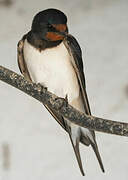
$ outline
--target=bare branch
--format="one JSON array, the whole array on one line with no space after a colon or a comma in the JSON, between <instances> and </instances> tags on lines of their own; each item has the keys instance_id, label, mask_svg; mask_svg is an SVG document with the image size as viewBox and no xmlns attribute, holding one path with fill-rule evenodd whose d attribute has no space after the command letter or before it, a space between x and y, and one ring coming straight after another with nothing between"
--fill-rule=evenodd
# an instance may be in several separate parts
<instances>
[{"instance_id":1,"label":"bare branch","mask_svg":"<svg viewBox=\"0 0 128 180\"><path fill-rule=\"evenodd\" d=\"M40 85L41 84L36 84L28 81L24 79L25 78L21 76L12 71L9 70L1 66L0 67L0 80L1 80L20 90L33 97L44 104L55 110L64 117L71 121L72 122L80 126L88 128L93 130L102 132L107 133L124 136L128 136L128 123L124 123L100 118L99 117L89 116L85 114L80 112L68 104L67 103L64 99L60 98L57 98L57 96L48 91L47 92L47 88Z\"/></svg>"}]
</instances>

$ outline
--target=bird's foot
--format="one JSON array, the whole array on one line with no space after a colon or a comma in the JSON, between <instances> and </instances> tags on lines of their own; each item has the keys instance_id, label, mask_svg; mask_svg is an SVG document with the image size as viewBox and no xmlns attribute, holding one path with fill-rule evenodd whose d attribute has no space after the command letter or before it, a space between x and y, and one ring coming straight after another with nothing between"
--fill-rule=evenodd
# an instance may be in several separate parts
<instances>
[{"instance_id":1,"label":"bird's foot","mask_svg":"<svg viewBox=\"0 0 128 180\"><path fill-rule=\"evenodd\" d=\"M68 105L68 95L66 93L65 99L66 103L66 108Z\"/></svg>"},{"instance_id":2,"label":"bird's foot","mask_svg":"<svg viewBox=\"0 0 128 180\"><path fill-rule=\"evenodd\" d=\"M56 106L56 110L57 108L58 110L62 108L64 106L66 106L67 108L68 104L68 95L66 94L65 98L58 97L56 98L55 99L56 104L55 102Z\"/></svg>"},{"instance_id":3,"label":"bird's foot","mask_svg":"<svg viewBox=\"0 0 128 180\"><path fill-rule=\"evenodd\" d=\"M39 93L40 92L43 91L45 93L46 92L48 88L43 85L44 84L38 83L37 82L38 88Z\"/></svg>"}]
</instances>

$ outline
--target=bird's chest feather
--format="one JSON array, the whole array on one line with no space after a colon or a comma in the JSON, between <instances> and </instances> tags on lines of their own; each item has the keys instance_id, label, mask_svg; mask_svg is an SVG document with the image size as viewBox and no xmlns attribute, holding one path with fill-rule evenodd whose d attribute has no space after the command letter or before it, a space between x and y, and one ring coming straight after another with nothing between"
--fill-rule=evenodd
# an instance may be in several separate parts
<instances>
[{"instance_id":1,"label":"bird's chest feather","mask_svg":"<svg viewBox=\"0 0 128 180\"><path fill-rule=\"evenodd\" d=\"M69 100L71 100L79 96L79 88L78 81L76 75L76 74L70 60L71 56L69 55L68 51L63 43L54 48L47 49L40 52L32 46L26 40L24 44L24 58L29 72L32 80L33 81L37 83L41 83L47 87L48 87L48 90L52 92L61 97L65 97L66 93L68 96Z\"/></svg>"}]
</instances>

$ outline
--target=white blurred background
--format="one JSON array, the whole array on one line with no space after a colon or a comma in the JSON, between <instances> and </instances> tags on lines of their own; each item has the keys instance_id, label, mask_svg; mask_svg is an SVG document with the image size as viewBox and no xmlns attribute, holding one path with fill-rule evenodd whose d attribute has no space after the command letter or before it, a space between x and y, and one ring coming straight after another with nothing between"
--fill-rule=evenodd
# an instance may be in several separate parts
<instances>
[{"instance_id":1,"label":"white blurred background","mask_svg":"<svg viewBox=\"0 0 128 180\"><path fill-rule=\"evenodd\" d=\"M128 0L71 0L73 1L65 0L62 1L58 0L16 0L0 0L0 64L17 72L20 73L18 68L16 50L17 43L22 36L24 34L30 30L32 19L35 14L40 11L51 7L61 9L68 17L69 32L76 37L82 48L88 94L93 115L114 120L128 122ZM92 149L81 145L81 154L86 175L85 178L81 176L70 141L68 136L44 108L41 103L10 86L0 81L0 180L40 180L44 179L51 180L67 179L74 180L82 179L91 180L113 180L128 179L128 138L100 133L96 133L97 137L97 141L106 171L104 175L101 171Z\"/></svg>"}]
</instances>

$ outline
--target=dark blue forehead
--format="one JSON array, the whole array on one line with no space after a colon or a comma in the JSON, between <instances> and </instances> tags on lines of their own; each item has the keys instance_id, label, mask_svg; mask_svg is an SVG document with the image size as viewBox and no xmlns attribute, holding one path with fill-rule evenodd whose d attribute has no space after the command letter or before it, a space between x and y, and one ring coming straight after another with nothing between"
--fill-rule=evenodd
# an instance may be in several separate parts
<instances>
[{"instance_id":1,"label":"dark blue forehead","mask_svg":"<svg viewBox=\"0 0 128 180\"><path fill-rule=\"evenodd\" d=\"M67 18L65 14L59 10L55 9L47 9L45 10L40 12L34 17L33 22L34 23L35 21L39 23L43 23L58 24L66 24L67 22Z\"/></svg>"}]
</instances>

